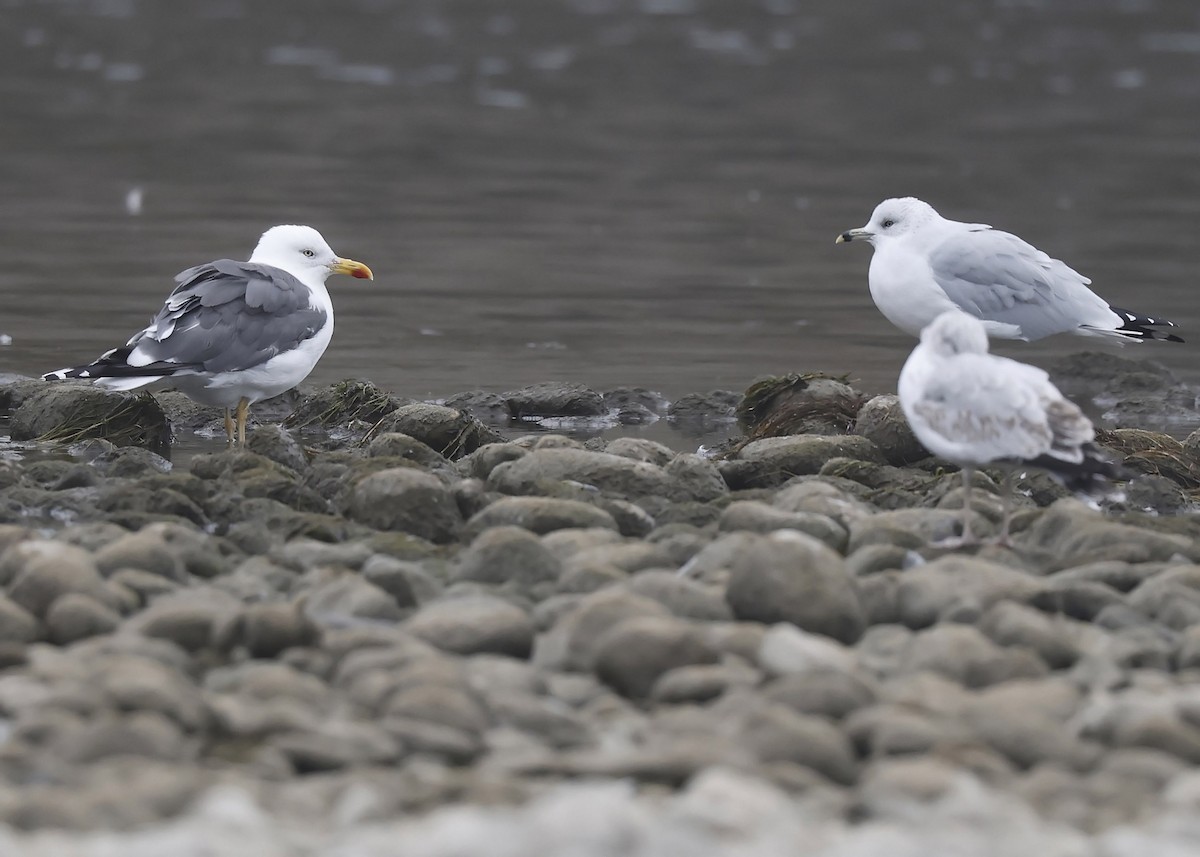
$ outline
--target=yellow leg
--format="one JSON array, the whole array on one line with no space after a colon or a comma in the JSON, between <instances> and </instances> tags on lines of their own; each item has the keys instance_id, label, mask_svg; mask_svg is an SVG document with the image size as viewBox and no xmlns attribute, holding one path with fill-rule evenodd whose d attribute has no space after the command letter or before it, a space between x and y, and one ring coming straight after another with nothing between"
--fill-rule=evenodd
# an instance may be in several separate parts
<instances>
[{"instance_id":1,"label":"yellow leg","mask_svg":"<svg viewBox=\"0 0 1200 857\"><path fill-rule=\"evenodd\" d=\"M250 403L247 398L242 397L238 403L236 416L237 420L238 440L240 445L244 447L246 442L246 425L248 417Z\"/></svg>"},{"instance_id":2,"label":"yellow leg","mask_svg":"<svg viewBox=\"0 0 1200 857\"><path fill-rule=\"evenodd\" d=\"M224 408L224 421L227 438L227 444L232 444L234 440L234 433L235 427L230 408Z\"/></svg>"}]
</instances>

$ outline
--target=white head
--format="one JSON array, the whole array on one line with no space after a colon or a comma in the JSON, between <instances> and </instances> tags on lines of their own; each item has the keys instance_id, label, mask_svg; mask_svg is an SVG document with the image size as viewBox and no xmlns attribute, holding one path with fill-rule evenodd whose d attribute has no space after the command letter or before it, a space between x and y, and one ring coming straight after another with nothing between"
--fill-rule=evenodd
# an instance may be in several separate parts
<instances>
[{"instance_id":1,"label":"white head","mask_svg":"<svg viewBox=\"0 0 1200 857\"><path fill-rule=\"evenodd\" d=\"M264 232L248 261L269 265L285 270L302 280L322 282L332 273L344 273L358 278L373 279L372 271L365 265L356 261L338 257L316 229L301 225L278 225Z\"/></svg>"},{"instance_id":2,"label":"white head","mask_svg":"<svg viewBox=\"0 0 1200 857\"><path fill-rule=\"evenodd\" d=\"M978 318L956 309L941 313L921 331L920 339L921 345L939 356L950 356L967 353L986 354L989 346L987 334L983 324Z\"/></svg>"},{"instance_id":3,"label":"white head","mask_svg":"<svg viewBox=\"0 0 1200 857\"><path fill-rule=\"evenodd\" d=\"M928 204L916 198L906 197L888 199L880 203L875 209L868 223L863 227L847 231L838 236L835 243L840 243L855 240L865 240L874 245L881 241L911 233L925 223L940 219L940 215Z\"/></svg>"}]
</instances>

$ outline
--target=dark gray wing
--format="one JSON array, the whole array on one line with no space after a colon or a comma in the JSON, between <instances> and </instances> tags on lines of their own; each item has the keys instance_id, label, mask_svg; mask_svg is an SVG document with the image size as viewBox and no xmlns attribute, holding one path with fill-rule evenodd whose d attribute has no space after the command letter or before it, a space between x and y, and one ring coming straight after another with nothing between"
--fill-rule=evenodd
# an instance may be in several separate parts
<instances>
[{"instance_id":1,"label":"dark gray wing","mask_svg":"<svg viewBox=\"0 0 1200 857\"><path fill-rule=\"evenodd\" d=\"M224 259L191 268L176 275L177 285L148 327L130 340L129 365L138 366L157 364L185 365L208 373L251 369L315 336L330 319L324 309L313 305L311 290L291 274L272 266Z\"/></svg>"},{"instance_id":2,"label":"dark gray wing","mask_svg":"<svg viewBox=\"0 0 1200 857\"><path fill-rule=\"evenodd\" d=\"M1114 317L1107 303L1088 288L1089 280L1065 264L1010 233L988 229L958 232L940 244L930 254L930 264L935 281L958 307L980 319L1018 326L1024 339L1035 339L1087 325L1112 326Z\"/></svg>"}]
</instances>

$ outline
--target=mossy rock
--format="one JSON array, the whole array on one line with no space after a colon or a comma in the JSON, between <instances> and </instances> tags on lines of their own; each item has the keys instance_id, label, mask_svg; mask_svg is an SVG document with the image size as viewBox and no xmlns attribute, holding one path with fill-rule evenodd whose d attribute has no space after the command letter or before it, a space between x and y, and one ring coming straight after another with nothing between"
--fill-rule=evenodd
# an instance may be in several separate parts
<instances>
[{"instance_id":1,"label":"mossy rock","mask_svg":"<svg viewBox=\"0 0 1200 857\"><path fill-rule=\"evenodd\" d=\"M117 446L137 446L146 448L167 458L170 452L170 426L162 409L154 398L146 393L136 394L110 391L90 384L50 383L43 388L24 397L11 416L10 429L13 440L36 440L46 442L73 443L92 438L106 439Z\"/></svg>"},{"instance_id":2,"label":"mossy rock","mask_svg":"<svg viewBox=\"0 0 1200 857\"><path fill-rule=\"evenodd\" d=\"M858 412L868 397L850 386L844 377L836 377L821 373L806 373L767 378L757 381L746 390L736 412L739 425L748 433L747 442L763 438L800 434L838 434L851 432Z\"/></svg>"},{"instance_id":3,"label":"mossy rock","mask_svg":"<svg viewBox=\"0 0 1200 857\"><path fill-rule=\"evenodd\" d=\"M1200 490L1200 460L1184 442L1166 434L1139 429L1126 428L1112 430L1096 429L1096 440L1100 445L1121 455L1125 466L1135 471L1166 477L1190 492Z\"/></svg>"},{"instance_id":4,"label":"mossy rock","mask_svg":"<svg viewBox=\"0 0 1200 857\"><path fill-rule=\"evenodd\" d=\"M284 422L286 426L299 429L312 426L327 428L347 425L358 420L373 425L408 401L388 393L369 381L346 379L306 396Z\"/></svg>"}]
</instances>

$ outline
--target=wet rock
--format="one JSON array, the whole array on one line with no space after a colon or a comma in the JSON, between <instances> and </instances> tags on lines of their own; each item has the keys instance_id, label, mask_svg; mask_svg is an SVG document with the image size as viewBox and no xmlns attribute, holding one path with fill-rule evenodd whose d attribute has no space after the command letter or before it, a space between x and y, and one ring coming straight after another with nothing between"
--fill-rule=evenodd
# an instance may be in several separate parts
<instances>
[{"instance_id":1,"label":"wet rock","mask_svg":"<svg viewBox=\"0 0 1200 857\"><path fill-rule=\"evenodd\" d=\"M718 524L719 529L726 532L743 530L763 534L782 529L796 530L816 538L835 551L845 550L848 536L846 529L826 516L808 512L786 512L760 501L743 500L730 503L721 514Z\"/></svg>"},{"instance_id":2,"label":"wet rock","mask_svg":"<svg viewBox=\"0 0 1200 857\"><path fill-rule=\"evenodd\" d=\"M608 410L602 395L581 385L558 382L546 382L507 392L503 394L511 416L516 419L535 417L581 417L600 416L606 414Z\"/></svg>"},{"instance_id":3,"label":"wet rock","mask_svg":"<svg viewBox=\"0 0 1200 857\"><path fill-rule=\"evenodd\" d=\"M390 433L405 434L423 443L446 458L458 458L487 444L503 441L503 437L469 414L444 406L425 403L413 403L398 408L382 419L373 430L379 434Z\"/></svg>"},{"instance_id":4,"label":"wet rock","mask_svg":"<svg viewBox=\"0 0 1200 857\"><path fill-rule=\"evenodd\" d=\"M454 573L455 578L493 584L502 584L510 581L524 588L542 582L556 580L562 571L562 564L528 529L511 526L501 526L484 530L474 539L469 547L458 556Z\"/></svg>"},{"instance_id":5,"label":"wet rock","mask_svg":"<svg viewBox=\"0 0 1200 857\"><path fill-rule=\"evenodd\" d=\"M865 619L851 575L842 558L816 539L796 531L779 531L769 536L750 537L743 552L733 558L726 598L738 619L766 622L790 622L805 630L827 635L842 642L854 643L865 629Z\"/></svg>"},{"instance_id":6,"label":"wet rock","mask_svg":"<svg viewBox=\"0 0 1200 857\"><path fill-rule=\"evenodd\" d=\"M465 655L484 653L500 654L518 658L527 658L533 649L534 627L529 616L520 608L505 600L488 596L463 596L435 602L424 606L406 623L405 628L414 635L445 651Z\"/></svg>"},{"instance_id":7,"label":"wet rock","mask_svg":"<svg viewBox=\"0 0 1200 857\"><path fill-rule=\"evenodd\" d=\"M1175 482L1165 477L1146 474L1131 480L1126 484L1124 505L1129 508L1150 511L1165 515L1177 515L1190 508L1193 504L1187 493Z\"/></svg>"},{"instance_id":8,"label":"wet rock","mask_svg":"<svg viewBox=\"0 0 1200 857\"><path fill-rule=\"evenodd\" d=\"M415 469L393 468L374 473L365 477L354 486L348 505L348 513L353 519L381 530L399 530L438 543L455 540L462 525L462 520L455 502L448 489L435 477Z\"/></svg>"},{"instance_id":9,"label":"wet rock","mask_svg":"<svg viewBox=\"0 0 1200 857\"><path fill-rule=\"evenodd\" d=\"M928 457L928 453L916 438L903 413L898 396L889 394L877 396L867 401L857 413L854 430L855 434L866 438L874 443L889 464L897 466L907 466Z\"/></svg>"},{"instance_id":10,"label":"wet rock","mask_svg":"<svg viewBox=\"0 0 1200 857\"><path fill-rule=\"evenodd\" d=\"M506 399L502 394L480 390L458 392L448 397L442 402L446 407L465 412L487 424L500 425L507 423L510 417Z\"/></svg>"},{"instance_id":11,"label":"wet rock","mask_svg":"<svg viewBox=\"0 0 1200 857\"><path fill-rule=\"evenodd\" d=\"M810 373L802 375L794 374L757 381L747 389L737 409L738 422L747 432L751 440L801 434L831 435L845 433L852 425L865 397L842 381L822 373Z\"/></svg>"},{"instance_id":12,"label":"wet rock","mask_svg":"<svg viewBox=\"0 0 1200 857\"><path fill-rule=\"evenodd\" d=\"M700 630L689 623L672 617L641 616L628 619L611 628L595 642L594 669L598 677L624 696L640 699L648 697L657 680L666 672L677 667L715 663L719 658L718 652L708 644Z\"/></svg>"},{"instance_id":13,"label":"wet rock","mask_svg":"<svg viewBox=\"0 0 1200 857\"><path fill-rule=\"evenodd\" d=\"M59 645L66 645L90 637L112 633L120 625L121 617L115 610L84 594L68 593L56 599L46 612L45 619L48 639Z\"/></svg>"},{"instance_id":14,"label":"wet rock","mask_svg":"<svg viewBox=\"0 0 1200 857\"><path fill-rule=\"evenodd\" d=\"M659 466L664 468L676 455L675 451L660 443L643 438L627 437L618 437L605 444L604 452Z\"/></svg>"},{"instance_id":15,"label":"wet rock","mask_svg":"<svg viewBox=\"0 0 1200 857\"><path fill-rule=\"evenodd\" d=\"M540 535L563 529L605 528L616 531L618 527L612 516L607 512L590 504L572 500L560 500L544 497L506 497L487 506L467 522L466 531L469 535L477 535L489 528L508 525L520 527Z\"/></svg>"},{"instance_id":16,"label":"wet rock","mask_svg":"<svg viewBox=\"0 0 1200 857\"><path fill-rule=\"evenodd\" d=\"M734 422L736 408L742 397L740 393L733 391L715 390L707 393L691 393L681 396L668 407L667 413L670 420L688 426L696 427L707 424L719 424Z\"/></svg>"},{"instance_id":17,"label":"wet rock","mask_svg":"<svg viewBox=\"0 0 1200 857\"><path fill-rule=\"evenodd\" d=\"M37 617L42 617L57 598L69 593L87 595L103 604L112 605L115 601L101 578L91 557L84 550L57 542L31 540L12 546L0 559L0 580L9 579L8 596L15 603Z\"/></svg>"},{"instance_id":18,"label":"wet rock","mask_svg":"<svg viewBox=\"0 0 1200 857\"><path fill-rule=\"evenodd\" d=\"M343 426L355 422L362 422L369 426L375 425L386 416L405 404L407 400L388 393L368 381L344 380L303 397L285 421L285 425L295 428L317 425L327 427Z\"/></svg>"},{"instance_id":19,"label":"wet rock","mask_svg":"<svg viewBox=\"0 0 1200 857\"><path fill-rule=\"evenodd\" d=\"M610 492L624 498L634 498L646 495L669 495L676 483L663 469L653 465L610 454L570 448L537 449L521 458L499 465L493 469L487 480L488 489L511 495L545 494L556 484L565 480L592 486L601 491Z\"/></svg>"},{"instance_id":20,"label":"wet rock","mask_svg":"<svg viewBox=\"0 0 1200 857\"><path fill-rule=\"evenodd\" d=\"M265 457L296 472L301 472L308 466L308 457L300 444L290 432L279 425L269 424L255 428L247 434L247 450Z\"/></svg>"},{"instance_id":21,"label":"wet rock","mask_svg":"<svg viewBox=\"0 0 1200 857\"><path fill-rule=\"evenodd\" d=\"M883 464L885 460L877 447L870 441L863 437L838 435L832 436L799 435L795 436L771 437L753 441L736 452L736 460L750 462L754 474L746 487L769 487L781 484L796 475L817 473L829 459L840 457Z\"/></svg>"},{"instance_id":22,"label":"wet rock","mask_svg":"<svg viewBox=\"0 0 1200 857\"><path fill-rule=\"evenodd\" d=\"M14 440L39 439L64 443L73 443L85 438L103 438L119 446L140 446L163 455L169 454L170 428L165 415L156 401L150 395L113 392L89 384L55 383L25 397L11 415L10 432Z\"/></svg>"}]
</instances>

